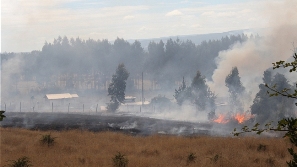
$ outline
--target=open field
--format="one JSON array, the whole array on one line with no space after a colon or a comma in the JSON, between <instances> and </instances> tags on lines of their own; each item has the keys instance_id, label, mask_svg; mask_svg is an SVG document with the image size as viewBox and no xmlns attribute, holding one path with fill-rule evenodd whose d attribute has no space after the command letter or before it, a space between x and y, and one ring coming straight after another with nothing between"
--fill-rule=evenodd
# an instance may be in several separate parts
<instances>
[{"instance_id":1,"label":"open field","mask_svg":"<svg viewBox=\"0 0 297 167\"><path fill-rule=\"evenodd\" d=\"M291 145L285 139L279 138L225 137L197 136L186 137L184 136L162 135L138 136L133 136L121 133L109 132L93 132L82 130L54 131L36 131L18 128L0 128L1 138L1 166L8 164L7 160L15 160L23 156L29 157L33 165L38 167L69 166L94 166L98 167L113 166L112 158L120 151L129 160L128 167L138 167L157 166L161 167L194 166L206 166L210 167L215 166L239 166L243 167L258 166L286 166L286 162L291 158L286 149ZM49 147L40 143L41 136L50 133L53 137L57 137L55 144ZM187 163L187 158L191 153L195 154L196 158L195 162Z\"/></svg>"}]
</instances>

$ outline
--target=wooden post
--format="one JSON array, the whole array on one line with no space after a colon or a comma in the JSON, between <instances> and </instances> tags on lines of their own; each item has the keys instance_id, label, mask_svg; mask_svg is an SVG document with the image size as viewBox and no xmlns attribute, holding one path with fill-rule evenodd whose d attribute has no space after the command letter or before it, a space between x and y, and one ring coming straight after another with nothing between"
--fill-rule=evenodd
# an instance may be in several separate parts
<instances>
[{"instance_id":1,"label":"wooden post","mask_svg":"<svg viewBox=\"0 0 297 167\"><path fill-rule=\"evenodd\" d=\"M96 110L96 114L97 112L98 104L97 103Z\"/></svg>"},{"instance_id":2,"label":"wooden post","mask_svg":"<svg viewBox=\"0 0 297 167\"><path fill-rule=\"evenodd\" d=\"M68 114L69 112L70 102L68 105Z\"/></svg>"},{"instance_id":3,"label":"wooden post","mask_svg":"<svg viewBox=\"0 0 297 167\"><path fill-rule=\"evenodd\" d=\"M143 107L144 100L144 96L143 83L143 71L142 74L142 105Z\"/></svg>"}]
</instances>

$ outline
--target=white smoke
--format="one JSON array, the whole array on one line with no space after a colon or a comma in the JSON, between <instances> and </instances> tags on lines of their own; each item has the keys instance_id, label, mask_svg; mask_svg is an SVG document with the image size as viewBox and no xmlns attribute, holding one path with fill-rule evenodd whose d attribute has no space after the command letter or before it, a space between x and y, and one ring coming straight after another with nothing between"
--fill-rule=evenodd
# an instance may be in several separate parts
<instances>
[{"instance_id":1,"label":"white smoke","mask_svg":"<svg viewBox=\"0 0 297 167\"><path fill-rule=\"evenodd\" d=\"M23 58L21 55L17 55L7 60L2 60L1 65L2 66L1 73L1 97L9 97L11 90L12 92L13 86L17 86L15 81L14 81L12 77L21 73L23 65Z\"/></svg>"},{"instance_id":2,"label":"white smoke","mask_svg":"<svg viewBox=\"0 0 297 167\"><path fill-rule=\"evenodd\" d=\"M266 69L272 67L272 63L282 60L286 60L291 57L293 48L292 43L297 41L297 1L289 0L285 1L267 3L262 12L264 12L260 14L266 18L267 25L263 34L261 34L262 38L258 39L250 39L242 44L238 43L234 45L228 50L220 52L217 61L217 68L212 76L213 82L209 82L209 86L220 96L228 96L227 88L225 85L225 79L232 69L232 67L238 67L240 77L243 84L248 92L252 91L252 99L259 90L258 85L263 82L262 80L263 74Z\"/></svg>"}]
</instances>

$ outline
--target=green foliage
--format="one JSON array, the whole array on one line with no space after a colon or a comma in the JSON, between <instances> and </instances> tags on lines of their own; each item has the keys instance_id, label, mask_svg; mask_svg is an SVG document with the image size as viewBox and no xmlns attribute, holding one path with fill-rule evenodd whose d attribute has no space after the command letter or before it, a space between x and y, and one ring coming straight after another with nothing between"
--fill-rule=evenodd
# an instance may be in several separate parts
<instances>
[{"instance_id":1,"label":"green foliage","mask_svg":"<svg viewBox=\"0 0 297 167\"><path fill-rule=\"evenodd\" d=\"M183 76L183 79L182 84L178 89L177 91L175 88L175 95L173 95L176 100L178 105L182 105L184 101L189 99L190 97L190 88L187 87L185 81Z\"/></svg>"},{"instance_id":2,"label":"green foliage","mask_svg":"<svg viewBox=\"0 0 297 167\"><path fill-rule=\"evenodd\" d=\"M191 95L193 103L197 106L198 110L202 110L202 111L208 108L211 110L209 111L214 111L215 109L215 99L216 97L214 93L210 91L210 90L207 84L206 83L205 79L198 70L196 74L196 75L193 79L191 86Z\"/></svg>"},{"instance_id":3,"label":"green foliage","mask_svg":"<svg viewBox=\"0 0 297 167\"><path fill-rule=\"evenodd\" d=\"M55 141L55 138L57 137L52 137L51 134L45 134L47 135L42 135L41 140L40 138L40 142L43 144L46 144L48 147L52 145L54 145Z\"/></svg>"},{"instance_id":4,"label":"green foliage","mask_svg":"<svg viewBox=\"0 0 297 167\"><path fill-rule=\"evenodd\" d=\"M113 164L114 167L127 167L128 165L128 160L125 156L125 155L120 153L119 151L118 154L117 154L112 158Z\"/></svg>"},{"instance_id":5,"label":"green foliage","mask_svg":"<svg viewBox=\"0 0 297 167\"><path fill-rule=\"evenodd\" d=\"M288 151L293 158L293 159L288 162L287 163L289 167L296 167L297 165L297 155L294 151L293 148L288 148Z\"/></svg>"},{"instance_id":6,"label":"green foliage","mask_svg":"<svg viewBox=\"0 0 297 167\"><path fill-rule=\"evenodd\" d=\"M108 111L112 111L113 112L117 110L120 105L120 103L124 103L125 98L126 82L129 76L129 74L125 67L126 66L123 63L119 64L115 74L112 76L112 80L110 84L109 83L108 94L111 98L110 102L107 107Z\"/></svg>"},{"instance_id":7,"label":"green foliage","mask_svg":"<svg viewBox=\"0 0 297 167\"><path fill-rule=\"evenodd\" d=\"M297 67L297 53L294 53L293 57L294 59L294 61L290 62L286 62L281 60L275 63L271 63L273 64L273 69L279 68L281 67L285 68L289 67L292 68L288 71L293 72L295 72Z\"/></svg>"},{"instance_id":8,"label":"green foliage","mask_svg":"<svg viewBox=\"0 0 297 167\"><path fill-rule=\"evenodd\" d=\"M264 72L264 76L263 81L267 83L263 84L259 84L259 92L257 93L255 98L251 107L251 113L253 114L257 114L257 121L258 121L262 122L267 120L268 119L281 119L292 116L294 115L293 111L294 103L294 99L285 97L286 96L278 96L278 93L275 92L271 93L272 89L279 92L284 92L282 91L277 91L279 90L290 91L287 89L292 87L291 86L288 82L284 75L277 73L276 75L272 76L271 71L266 71ZM271 87L267 85L275 85Z\"/></svg>"},{"instance_id":9,"label":"green foliage","mask_svg":"<svg viewBox=\"0 0 297 167\"><path fill-rule=\"evenodd\" d=\"M3 110L1 110L0 113L0 121L4 120L2 119L6 117L4 114L6 112Z\"/></svg>"},{"instance_id":10,"label":"green foliage","mask_svg":"<svg viewBox=\"0 0 297 167\"><path fill-rule=\"evenodd\" d=\"M28 157L24 156L24 157L19 158L16 160L10 160L11 162L11 164L6 165L9 167L28 167L33 166L31 163L31 162Z\"/></svg>"},{"instance_id":11,"label":"green foliage","mask_svg":"<svg viewBox=\"0 0 297 167\"><path fill-rule=\"evenodd\" d=\"M194 163L195 163L195 162L197 158L198 157L194 154L196 153L190 153L187 157L187 164Z\"/></svg>"}]
</instances>

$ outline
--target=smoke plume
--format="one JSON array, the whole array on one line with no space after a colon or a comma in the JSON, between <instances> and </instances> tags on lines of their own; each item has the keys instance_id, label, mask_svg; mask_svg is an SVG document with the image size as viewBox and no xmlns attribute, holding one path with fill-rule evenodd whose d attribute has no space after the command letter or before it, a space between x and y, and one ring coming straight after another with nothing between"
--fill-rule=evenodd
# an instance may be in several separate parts
<instances>
[{"instance_id":1,"label":"smoke plume","mask_svg":"<svg viewBox=\"0 0 297 167\"><path fill-rule=\"evenodd\" d=\"M286 60L292 56L292 52L293 48L292 43L297 41L297 15L296 11L297 1L287 0L288 1L272 2L266 3L260 14L266 19L262 21L267 23L266 27L262 30L266 32L260 33L261 38L251 38L243 43L238 43L234 45L228 50L220 52L218 58L216 59L217 67L212 77L213 81L209 83L210 87L220 96L228 96L227 86L225 88L225 79L233 67L238 67L239 75L244 86L248 92L252 92L252 99L259 90L258 85L263 82L262 80L263 72L268 68L272 67L272 63L281 60Z\"/></svg>"}]
</instances>

